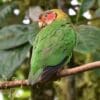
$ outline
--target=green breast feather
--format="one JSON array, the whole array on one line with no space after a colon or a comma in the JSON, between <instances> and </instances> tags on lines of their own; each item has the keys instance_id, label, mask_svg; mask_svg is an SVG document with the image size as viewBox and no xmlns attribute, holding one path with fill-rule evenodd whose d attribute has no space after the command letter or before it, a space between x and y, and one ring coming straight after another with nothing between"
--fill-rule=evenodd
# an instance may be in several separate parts
<instances>
[{"instance_id":1,"label":"green breast feather","mask_svg":"<svg viewBox=\"0 0 100 100\"><path fill-rule=\"evenodd\" d=\"M73 48L74 47L76 38L74 29L73 28L70 23L65 20L57 20L55 21L51 24L42 29L37 36L35 41L33 45L33 50L31 62L31 70L29 76L29 81L32 85L33 84L38 81L40 76L41 76L42 73L44 68L48 66L50 66L54 67L63 61L65 57L69 58L71 55ZM66 61L68 60L67 58Z\"/></svg>"}]
</instances>

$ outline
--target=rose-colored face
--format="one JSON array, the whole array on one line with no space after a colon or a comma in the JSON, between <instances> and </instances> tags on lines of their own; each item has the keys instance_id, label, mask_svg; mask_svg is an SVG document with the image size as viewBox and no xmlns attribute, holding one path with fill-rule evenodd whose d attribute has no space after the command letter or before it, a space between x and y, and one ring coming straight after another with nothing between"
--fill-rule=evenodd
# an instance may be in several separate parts
<instances>
[{"instance_id":1,"label":"rose-colored face","mask_svg":"<svg viewBox=\"0 0 100 100\"><path fill-rule=\"evenodd\" d=\"M39 21L39 26L42 27L43 27L50 24L56 19L57 15L56 13L50 11L45 13L41 15L40 14Z\"/></svg>"}]
</instances>

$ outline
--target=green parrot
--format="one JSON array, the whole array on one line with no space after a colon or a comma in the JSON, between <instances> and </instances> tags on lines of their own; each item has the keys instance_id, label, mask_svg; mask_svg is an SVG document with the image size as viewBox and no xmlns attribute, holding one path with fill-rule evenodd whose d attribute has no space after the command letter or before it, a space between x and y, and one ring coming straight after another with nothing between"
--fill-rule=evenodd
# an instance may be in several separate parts
<instances>
[{"instance_id":1,"label":"green parrot","mask_svg":"<svg viewBox=\"0 0 100 100\"><path fill-rule=\"evenodd\" d=\"M30 84L33 85L41 80L44 82L48 81L48 80L56 75L59 69L59 67L60 69L65 62L67 62L68 63L71 57L73 48L74 48L76 41L76 33L67 14L62 11L63 10L57 9L51 9L53 10L49 10L40 15L39 20L39 26L41 26L42 27L40 31L37 35L35 40L33 44L33 49L31 61L31 66L29 74L29 78L28 79Z\"/></svg>"}]
</instances>

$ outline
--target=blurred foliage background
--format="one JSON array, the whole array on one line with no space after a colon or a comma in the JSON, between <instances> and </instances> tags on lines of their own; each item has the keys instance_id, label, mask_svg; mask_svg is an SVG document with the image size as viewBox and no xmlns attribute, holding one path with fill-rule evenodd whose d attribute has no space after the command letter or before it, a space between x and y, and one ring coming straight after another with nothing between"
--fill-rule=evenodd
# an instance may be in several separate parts
<instances>
[{"instance_id":1,"label":"blurred foliage background","mask_svg":"<svg viewBox=\"0 0 100 100\"><path fill-rule=\"evenodd\" d=\"M67 65L72 67L94 61L100 60L100 0L0 0L0 81L9 80L14 80L27 79L30 63L31 53L32 43L34 40L36 35L39 31L40 30L36 21L37 21L39 15L45 10L56 8L59 8L65 11L70 17L77 31L77 44L74 50L73 55L71 62ZM34 87L31 89L28 87L22 87L10 89L2 90L0 90L0 100L30 100L31 96L33 100L100 100L100 70L92 70L94 71L90 71L73 76L68 77L66 78L62 78L61 80L53 82L53 83L44 84L44 86L38 88ZM32 92L32 97L31 95Z\"/></svg>"}]
</instances>

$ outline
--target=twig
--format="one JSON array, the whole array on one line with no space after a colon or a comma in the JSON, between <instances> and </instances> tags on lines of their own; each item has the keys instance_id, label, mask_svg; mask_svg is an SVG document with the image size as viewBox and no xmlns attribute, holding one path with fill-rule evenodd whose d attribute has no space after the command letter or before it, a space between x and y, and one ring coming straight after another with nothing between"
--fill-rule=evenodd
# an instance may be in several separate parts
<instances>
[{"instance_id":1,"label":"twig","mask_svg":"<svg viewBox=\"0 0 100 100\"><path fill-rule=\"evenodd\" d=\"M72 75L83 72L94 69L99 68L100 68L100 61L98 61L90 63L75 67L76 68L72 68L61 70L57 75L57 77L63 77L67 76ZM29 86L28 81L29 80L16 80L12 81L8 81L0 82L0 89L4 89L16 87L21 86Z\"/></svg>"},{"instance_id":2,"label":"twig","mask_svg":"<svg viewBox=\"0 0 100 100\"><path fill-rule=\"evenodd\" d=\"M29 80L16 80L12 81L8 81L0 82L0 89L4 89L16 87L21 86L29 86L28 81Z\"/></svg>"},{"instance_id":3,"label":"twig","mask_svg":"<svg viewBox=\"0 0 100 100\"><path fill-rule=\"evenodd\" d=\"M58 77L63 77L67 76L72 75L83 72L94 69L99 68L100 68L100 61L95 61L97 62L94 62L86 64L80 66L74 67L76 68L65 69L58 73Z\"/></svg>"}]
</instances>

